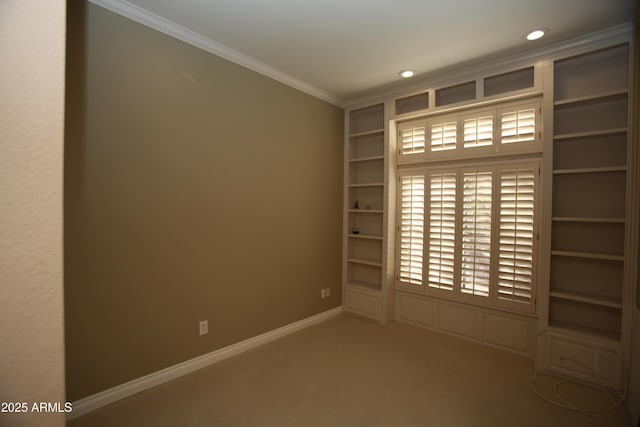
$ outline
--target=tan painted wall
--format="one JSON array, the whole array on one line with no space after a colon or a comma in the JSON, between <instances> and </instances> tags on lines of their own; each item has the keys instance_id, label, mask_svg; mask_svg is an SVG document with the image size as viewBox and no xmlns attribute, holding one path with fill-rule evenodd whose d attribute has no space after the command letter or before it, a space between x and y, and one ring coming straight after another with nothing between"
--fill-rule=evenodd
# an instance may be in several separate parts
<instances>
[{"instance_id":1,"label":"tan painted wall","mask_svg":"<svg viewBox=\"0 0 640 427\"><path fill-rule=\"evenodd\" d=\"M64 413L32 413L33 403L44 402L61 403L64 408L65 390L64 378L62 209L65 37L65 3L13 0L0 3L0 192L0 402L27 403L28 413L10 414L0 412L0 426L62 426L65 422Z\"/></svg>"},{"instance_id":2,"label":"tan painted wall","mask_svg":"<svg viewBox=\"0 0 640 427\"><path fill-rule=\"evenodd\" d=\"M214 350L338 306L340 299L343 110L96 6L74 3L68 41L67 110L65 164L65 287L68 398L75 400ZM209 335L198 337L198 321L209 319ZM332 287L332 297L320 300L320 288Z\"/></svg>"}]
</instances>

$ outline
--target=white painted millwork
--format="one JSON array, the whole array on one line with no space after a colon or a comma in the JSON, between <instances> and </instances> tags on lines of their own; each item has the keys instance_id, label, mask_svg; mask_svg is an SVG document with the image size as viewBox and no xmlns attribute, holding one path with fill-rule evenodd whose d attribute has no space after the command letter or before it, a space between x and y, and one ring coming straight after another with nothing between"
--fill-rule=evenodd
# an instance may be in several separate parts
<instances>
[{"instance_id":1,"label":"white painted millwork","mask_svg":"<svg viewBox=\"0 0 640 427\"><path fill-rule=\"evenodd\" d=\"M388 121L382 124L390 162L384 184L396 186L397 197L381 209L389 232L383 239L383 246L396 255L395 263L383 265L382 278L392 274L395 290L394 314L395 319L536 357L539 368L623 390L630 373L632 307L637 276L638 212L638 166L634 124L637 114L631 105L629 27L619 27L559 45L537 55L525 54L425 80L408 90L385 91L354 103L355 110L371 105L385 105ZM491 174L491 197L482 196L478 182ZM484 254L489 258L489 283L487 295ZM382 281L381 289L394 286ZM381 303L388 302L380 291Z\"/></svg>"},{"instance_id":2,"label":"white painted millwork","mask_svg":"<svg viewBox=\"0 0 640 427\"><path fill-rule=\"evenodd\" d=\"M387 274L388 266L388 208L388 137L388 109L382 103L352 111L346 114L346 132L344 173L345 181L344 200L343 251L345 255L343 262L343 298L345 311L383 323L390 319L390 299L383 297L390 292Z\"/></svg>"},{"instance_id":3,"label":"white painted millwork","mask_svg":"<svg viewBox=\"0 0 640 427\"><path fill-rule=\"evenodd\" d=\"M630 64L632 60L627 39L601 49L557 58L553 62L553 86L549 88L548 108L553 111L553 134L548 136L546 149L551 167L546 170L551 183L550 212L551 222L549 280L547 284L549 300L542 313L548 328L542 336L541 358L543 367L559 373L569 374L598 383L602 382L621 391L626 389L630 369L632 296L637 276L638 188L637 184L636 141L633 137L633 123Z\"/></svg>"},{"instance_id":4,"label":"white painted millwork","mask_svg":"<svg viewBox=\"0 0 640 427\"><path fill-rule=\"evenodd\" d=\"M395 301L396 320L424 327L506 350L530 356L535 354L535 338L536 321L534 317L498 311L466 304L461 304L440 299L401 291L397 293Z\"/></svg>"}]
</instances>

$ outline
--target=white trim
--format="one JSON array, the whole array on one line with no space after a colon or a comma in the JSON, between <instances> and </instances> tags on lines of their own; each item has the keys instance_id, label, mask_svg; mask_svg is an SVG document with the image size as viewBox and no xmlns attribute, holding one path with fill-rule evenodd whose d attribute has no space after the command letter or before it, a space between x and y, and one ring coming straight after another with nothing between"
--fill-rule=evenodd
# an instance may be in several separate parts
<instances>
[{"instance_id":1,"label":"white trim","mask_svg":"<svg viewBox=\"0 0 640 427\"><path fill-rule=\"evenodd\" d=\"M343 101L331 94L310 84L281 71L251 57L237 51L153 13L147 10L123 0L88 0L92 3L184 42L235 63L320 99L340 107L344 106Z\"/></svg>"},{"instance_id":2,"label":"white trim","mask_svg":"<svg viewBox=\"0 0 640 427\"><path fill-rule=\"evenodd\" d=\"M499 74L527 66L536 66L539 61L558 58L564 55L572 55L628 41L633 31L633 24L629 21L609 28L558 42L542 48L528 50L523 53L515 53L508 51L498 59L489 57L479 58L473 58L468 61L451 65L441 69L433 70L413 78L411 84L403 83L392 83L374 88L359 95L345 99L344 108L349 109L355 109L361 106L382 102L385 100L401 98L420 92L428 91L433 97L436 88L444 87L477 79L479 75L486 78L493 73ZM429 99L429 105L433 108L435 99ZM534 74L540 72L536 70Z\"/></svg>"},{"instance_id":3,"label":"white trim","mask_svg":"<svg viewBox=\"0 0 640 427\"><path fill-rule=\"evenodd\" d=\"M343 307L339 306L329 310L245 340L155 372L73 402L73 411L67 414L67 420L71 420L105 406L174 379L262 345L339 315L343 312Z\"/></svg>"}]
</instances>

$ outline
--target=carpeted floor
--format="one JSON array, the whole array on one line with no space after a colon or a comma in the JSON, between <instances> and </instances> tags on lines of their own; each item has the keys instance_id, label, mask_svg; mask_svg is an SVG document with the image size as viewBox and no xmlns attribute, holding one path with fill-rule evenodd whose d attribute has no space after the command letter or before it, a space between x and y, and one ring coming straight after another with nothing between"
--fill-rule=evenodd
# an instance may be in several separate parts
<instances>
[{"instance_id":1,"label":"carpeted floor","mask_svg":"<svg viewBox=\"0 0 640 427\"><path fill-rule=\"evenodd\" d=\"M590 417L549 405L535 395L530 384L533 371L532 360L513 354L398 322L383 326L342 315L292 335L162 385L76 419L67 424L72 427L103 426L371 426L520 426L569 427L578 426L627 427L631 424L626 408L621 406L606 414ZM610 402L602 395L582 387L567 386L560 389L572 403L593 409L608 407ZM540 374L537 383L541 392L550 395L555 378Z\"/></svg>"}]
</instances>

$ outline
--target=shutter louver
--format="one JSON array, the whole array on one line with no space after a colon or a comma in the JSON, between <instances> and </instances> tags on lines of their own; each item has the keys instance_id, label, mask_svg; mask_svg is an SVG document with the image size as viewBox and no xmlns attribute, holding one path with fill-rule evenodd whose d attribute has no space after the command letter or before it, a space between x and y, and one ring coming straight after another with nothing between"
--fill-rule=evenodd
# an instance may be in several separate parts
<instances>
[{"instance_id":1,"label":"shutter louver","mask_svg":"<svg viewBox=\"0 0 640 427\"><path fill-rule=\"evenodd\" d=\"M535 141L535 109L533 108L521 110L511 111L502 114L501 133L501 140L502 144L507 144L531 141Z\"/></svg>"},{"instance_id":2,"label":"shutter louver","mask_svg":"<svg viewBox=\"0 0 640 427\"><path fill-rule=\"evenodd\" d=\"M531 303L532 297L533 255L534 233L534 197L535 171L531 169L513 169L502 171L500 181L500 231L499 256L498 299L522 303Z\"/></svg>"},{"instance_id":3,"label":"shutter louver","mask_svg":"<svg viewBox=\"0 0 640 427\"><path fill-rule=\"evenodd\" d=\"M412 285L423 286L424 216L424 201L425 192L424 175L418 175L416 176L401 176L401 204L400 227L400 282Z\"/></svg>"},{"instance_id":4,"label":"shutter louver","mask_svg":"<svg viewBox=\"0 0 640 427\"><path fill-rule=\"evenodd\" d=\"M446 173L444 174L432 174L430 178L429 223L429 262L428 266L429 286L446 290L453 290L454 280L455 227L456 213L456 173Z\"/></svg>"},{"instance_id":5,"label":"shutter louver","mask_svg":"<svg viewBox=\"0 0 640 427\"><path fill-rule=\"evenodd\" d=\"M456 148L457 130L457 122L449 122L445 123L435 124L431 125L431 151L439 151L452 150Z\"/></svg>"},{"instance_id":6,"label":"shutter louver","mask_svg":"<svg viewBox=\"0 0 640 427\"><path fill-rule=\"evenodd\" d=\"M471 172L463 175L463 184L462 255L461 278L461 292L469 294L487 297L489 295L490 277L491 239L492 172Z\"/></svg>"},{"instance_id":7,"label":"shutter louver","mask_svg":"<svg viewBox=\"0 0 640 427\"><path fill-rule=\"evenodd\" d=\"M464 120L464 148L487 146L493 145L493 116L485 116L485 117L481 117Z\"/></svg>"},{"instance_id":8,"label":"shutter louver","mask_svg":"<svg viewBox=\"0 0 640 427\"><path fill-rule=\"evenodd\" d=\"M423 153L425 152L426 135L426 130L425 126L413 126L407 128L401 129L400 133L401 143L401 154L403 155Z\"/></svg>"}]
</instances>

